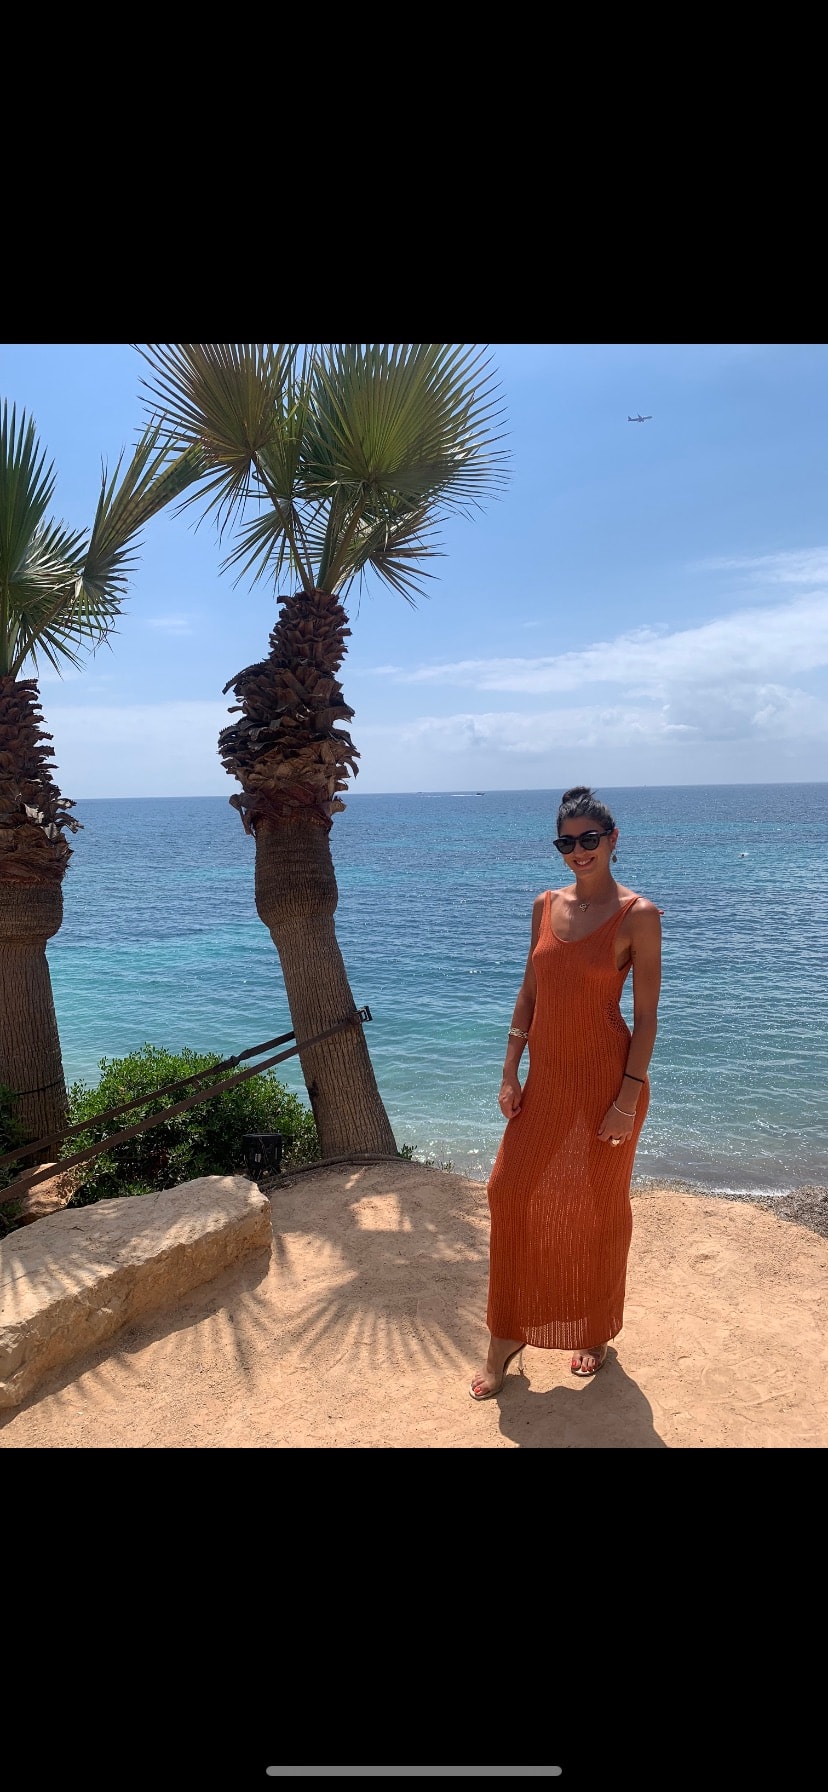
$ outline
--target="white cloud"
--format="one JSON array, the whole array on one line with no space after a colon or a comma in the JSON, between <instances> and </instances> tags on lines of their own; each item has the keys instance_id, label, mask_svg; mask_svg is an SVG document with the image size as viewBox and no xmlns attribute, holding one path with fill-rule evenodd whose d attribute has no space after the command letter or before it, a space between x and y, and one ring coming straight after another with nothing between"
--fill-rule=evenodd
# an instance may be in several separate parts
<instances>
[{"instance_id":1,"label":"white cloud","mask_svg":"<svg viewBox=\"0 0 828 1792\"><path fill-rule=\"evenodd\" d=\"M395 679L390 720L373 720L370 705L357 717L351 733L360 755L358 789L442 788L456 781L495 789L543 785L560 769L565 782L582 776L603 782L703 782L826 777L828 768L828 595L813 592L794 595L791 601L736 611L693 628L640 627L558 656L465 660L414 671L384 667ZM52 732L60 788L70 796L230 795L236 786L224 771L217 750L218 734L232 719L226 702L177 702L117 706L111 702L59 706L50 693L44 707L45 726ZM478 711L473 698L446 715L415 712L428 683L486 694ZM790 573L800 556L775 556ZM497 708L501 692L509 706Z\"/></svg>"},{"instance_id":2,"label":"white cloud","mask_svg":"<svg viewBox=\"0 0 828 1792\"><path fill-rule=\"evenodd\" d=\"M179 615L171 614L167 616L145 619L147 626L175 636L190 635L194 633L193 625L187 615Z\"/></svg>"},{"instance_id":3,"label":"white cloud","mask_svg":"<svg viewBox=\"0 0 828 1792\"><path fill-rule=\"evenodd\" d=\"M562 693L608 683L653 696L666 695L673 687L687 684L714 688L723 683L762 681L774 675L795 675L828 665L828 596L819 593L771 608L749 608L695 627L670 632L668 628L642 627L565 654L540 658L472 659L422 668L396 676L404 683L468 686L481 690L543 694Z\"/></svg>"},{"instance_id":4,"label":"white cloud","mask_svg":"<svg viewBox=\"0 0 828 1792\"><path fill-rule=\"evenodd\" d=\"M175 702L141 705L80 705L64 708L50 700L44 711L44 723L51 734L56 763L55 778L62 792L72 797L113 796L161 796L231 794L238 786L223 769L217 750L218 733L233 720L224 702Z\"/></svg>"},{"instance_id":5,"label":"white cloud","mask_svg":"<svg viewBox=\"0 0 828 1792\"><path fill-rule=\"evenodd\" d=\"M699 563L704 570L749 572L756 580L776 584L825 585L828 581L828 546L808 550L783 552L763 556L715 558Z\"/></svg>"},{"instance_id":6,"label":"white cloud","mask_svg":"<svg viewBox=\"0 0 828 1792\"><path fill-rule=\"evenodd\" d=\"M824 721L821 741L778 725L759 734L737 729L724 740L704 738L698 729L663 715L606 707L597 712L574 709L550 714L513 712L421 718L407 728L367 728L359 731L361 777L349 795L416 790L548 788L582 782L608 786L772 782L828 779L828 735Z\"/></svg>"},{"instance_id":7,"label":"white cloud","mask_svg":"<svg viewBox=\"0 0 828 1792\"><path fill-rule=\"evenodd\" d=\"M556 751L585 747L606 752L638 745L656 753L663 745L745 741L798 741L828 742L828 704L799 690L766 683L723 694L701 692L677 697L671 702L604 704L514 711L462 712L447 716L424 716L394 731L404 749L413 754L423 751L453 754L483 749L541 759Z\"/></svg>"}]
</instances>

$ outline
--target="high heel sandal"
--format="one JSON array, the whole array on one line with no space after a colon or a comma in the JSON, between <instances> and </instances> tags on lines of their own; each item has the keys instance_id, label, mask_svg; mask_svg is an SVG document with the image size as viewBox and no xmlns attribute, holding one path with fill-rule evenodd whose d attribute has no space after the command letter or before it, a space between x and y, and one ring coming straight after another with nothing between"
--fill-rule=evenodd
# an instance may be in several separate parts
<instances>
[{"instance_id":1,"label":"high heel sandal","mask_svg":"<svg viewBox=\"0 0 828 1792\"><path fill-rule=\"evenodd\" d=\"M572 1354L589 1355L596 1359L591 1369L570 1365L572 1374L582 1378L592 1377L602 1368L607 1360L608 1344L604 1343L601 1347L584 1347Z\"/></svg>"},{"instance_id":2,"label":"high heel sandal","mask_svg":"<svg viewBox=\"0 0 828 1792\"><path fill-rule=\"evenodd\" d=\"M500 1392L503 1386L509 1365L515 1357L520 1357L519 1373L523 1375L523 1369L522 1358L525 1345L520 1345L507 1356L504 1362L500 1381L497 1385L482 1393L475 1392L473 1382L469 1388L469 1393L472 1398L479 1401L493 1397ZM481 1380L485 1375L485 1370L480 1377Z\"/></svg>"}]
</instances>

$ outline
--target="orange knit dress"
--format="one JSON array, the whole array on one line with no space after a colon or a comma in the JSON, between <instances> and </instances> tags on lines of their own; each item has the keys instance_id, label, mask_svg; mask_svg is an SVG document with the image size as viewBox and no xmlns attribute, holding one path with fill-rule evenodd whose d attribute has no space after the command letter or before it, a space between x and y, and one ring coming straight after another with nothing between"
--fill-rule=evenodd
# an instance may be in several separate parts
<instances>
[{"instance_id":1,"label":"orange knit dress","mask_svg":"<svg viewBox=\"0 0 828 1792\"><path fill-rule=\"evenodd\" d=\"M537 1348L577 1350L613 1339L622 1328L627 1264L632 1227L629 1191L636 1146L649 1104L649 1083L641 1087L631 1139L615 1148L596 1136L603 1117L621 1087L631 1036L618 1004L629 966L617 971L613 947L620 921L638 897L629 897L616 914L580 941L561 941L551 927L551 893L547 891L532 961L536 976L536 1001L529 1033L530 1068L523 1089L520 1113L508 1122L487 1187L491 1219L488 1326L492 1336L518 1340Z\"/></svg>"}]
</instances>

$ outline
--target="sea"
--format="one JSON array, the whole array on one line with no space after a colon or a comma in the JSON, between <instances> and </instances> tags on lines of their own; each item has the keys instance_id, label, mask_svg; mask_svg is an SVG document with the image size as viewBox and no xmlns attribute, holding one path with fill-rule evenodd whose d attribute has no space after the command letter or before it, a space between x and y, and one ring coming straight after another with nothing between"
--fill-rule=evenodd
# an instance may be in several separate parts
<instances>
[{"instance_id":1,"label":"sea","mask_svg":"<svg viewBox=\"0 0 828 1792\"><path fill-rule=\"evenodd\" d=\"M634 1184L770 1197L828 1182L828 783L601 788L619 826L617 879L663 908L663 982L648 1115L636 1155ZM355 1004L371 1010L364 1030L381 1095L399 1148L483 1182L489 1174L504 1128L497 1101L507 1030L526 961L533 899L539 891L572 881L555 849L557 790L458 791L349 796L329 836L340 895L335 922ZM64 884L64 922L47 949L67 1082L97 1083L101 1066L146 1044L215 1054L217 1062L292 1029L278 956L254 906L254 844L225 797L78 800L74 813L81 824ZM307 1100L297 1058L276 1070L287 1088ZM621 1008L631 1025L632 985L628 977Z\"/></svg>"}]
</instances>

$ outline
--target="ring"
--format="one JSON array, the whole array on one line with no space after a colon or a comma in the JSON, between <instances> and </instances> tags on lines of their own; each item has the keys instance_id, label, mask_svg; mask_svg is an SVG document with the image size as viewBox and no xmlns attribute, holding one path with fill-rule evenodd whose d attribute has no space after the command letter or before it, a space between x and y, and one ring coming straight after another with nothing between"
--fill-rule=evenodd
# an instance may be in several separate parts
<instances>
[{"instance_id":1,"label":"ring","mask_svg":"<svg viewBox=\"0 0 828 1792\"><path fill-rule=\"evenodd\" d=\"M609 1141L612 1146L616 1146L620 1144L621 1139L612 1137Z\"/></svg>"}]
</instances>

